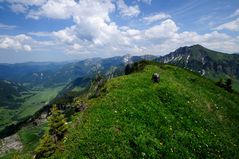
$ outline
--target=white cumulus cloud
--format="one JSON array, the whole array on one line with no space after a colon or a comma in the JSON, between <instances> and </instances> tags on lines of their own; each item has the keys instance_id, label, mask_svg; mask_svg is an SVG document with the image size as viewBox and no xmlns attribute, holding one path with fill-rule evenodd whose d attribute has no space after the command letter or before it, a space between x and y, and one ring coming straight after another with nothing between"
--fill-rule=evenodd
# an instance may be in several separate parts
<instances>
[{"instance_id":1,"label":"white cumulus cloud","mask_svg":"<svg viewBox=\"0 0 239 159\"><path fill-rule=\"evenodd\" d=\"M228 17L230 18L239 16L239 9L238 9L233 12L235 13L233 13Z\"/></svg>"},{"instance_id":2,"label":"white cumulus cloud","mask_svg":"<svg viewBox=\"0 0 239 159\"><path fill-rule=\"evenodd\" d=\"M16 13L24 13L28 10L27 9L23 4L11 4L10 7L11 10Z\"/></svg>"},{"instance_id":3,"label":"white cumulus cloud","mask_svg":"<svg viewBox=\"0 0 239 159\"><path fill-rule=\"evenodd\" d=\"M55 50L64 52L68 54L74 54L81 55L85 57L105 57L128 54L128 53L137 55L144 54L165 54L178 48L179 47L187 45L200 44L211 49L215 49L219 51L230 52L239 52L239 38L224 33L220 30L226 29L237 30L237 23L233 23L229 25L224 24L216 29L218 30L204 34L200 34L196 32L188 31L181 31L179 27L170 15L162 12L156 13L145 17L138 22L143 22L151 23L141 28L126 26L121 26L111 19L111 14L118 11L123 17L126 17L134 18L141 13L137 5L129 6L122 0L94 0L94 4L91 0L82 0L78 1L70 0L41 0L29 1L25 0L21 1L14 0L16 4L20 4L26 7L28 10L24 13L27 17L37 19L45 18L62 19L67 19L71 18L74 24L65 28L51 32L31 32L26 35L25 34L13 36L0 36L0 49L11 49L25 51L35 51L36 49L50 52ZM33 40L36 36L38 40ZM159 23L154 24L155 20ZM28 7L33 5L35 7Z\"/></svg>"},{"instance_id":4,"label":"white cumulus cloud","mask_svg":"<svg viewBox=\"0 0 239 159\"><path fill-rule=\"evenodd\" d=\"M1 23L0 24L0 29L7 29L8 30L16 28L16 26L14 25L9 25Z\"/></svg>"},{"instance_id":5,"label":"white cumulus cloud","mask_svg":"<svg viewBox=\"0 0 239 159\"><path fill-rule=\"evenodd\" d=\"M224 30L224 29L232 31L239 31L239 18L237 18L237 19L227 23L222 24L215 28L217 30Z\"/></svg>"},{"instance_id":6,"label":"white cumulus cloud","mask_svg":"<svg viewBox=\"0 0 239 159\"><path fill-rule=\"evenodd\" d=\"M145 29L145 34L146 38L150 38L148 39L154 38L158 39L167 38L171 38L178 30L179 29L173 20L169 19L168 19L164 21L159 25L156 25L146 30Z\"/></svg>"},{"instance_id":7,"label":"white cumulus cloud","mask_svg":"<svg viewBox=\"0 0 239 159\"><path fill-rule=\"evenodd\" d=\"M138 0L138 2L142 2L147 4L151 4L152 0Z\"/></svg>"},{"instance_id":8,"label":"white cumulus cloud","mask_svg":"<svg viewBox=\"0 0 239 159\"><path fill-rule=\"evenodd\" d=\"M161 13L156 13L152 15L144 17L143 20L144 21L147 23L150 23L162 20L167 19L172 17L170 15L166 13L160 12Z\"/></svg>"},{"instance_id":9,"label":"white cumulus cloud","mask_svg":"<svg viewBox=\"0 0 239 159\"><path fill-rule=\"evenodd\" d=\"M140 14L140 10L138 5L129 6L123 1L125 0L118 0L117 2L118 10L119 10L121 15L124 16L132 17L134 16L138 16Z\"/></svg>"},{"instance_id":10,"label":"white cumulus cloud","mask_svg":"<svg viewBox=\"0 0 239 159\"><path fill-rule=\"evenodd\" d=\"M48 0L1 0L12 4L21 4L25 6L39 6L46 2Z\"/></svg>"},{"instance_id":11,"label":"white cumulus cloud","mask_svg":"<svg viewBox=\"0 0 239 159\"><path fill-rule=\"evenodd\" d=\"M57 19L67 19L71 17L73 13L72 7L73 8L77 6L77 3L73 0L48 0L47 2L42 5L39 9L35 10L30 10L29 14L27 16L28 18L39 19L39 17L43 16L44 17L52 18Z\"/></svg>"},{"instance_id":12,"label":"white cumulus cloud","mask_svg":"<svg viewBox=\"0 0 239 159\"><path fill-rule=\"evenodd\" d=\"M0 36L0 48L3 49L12 49L18 51L31 51L32 49L30 45L27 43L32 40L31 37L28 36L24 34L19 34L21 35L11 36Z\"/></svg>"}]
</instances>

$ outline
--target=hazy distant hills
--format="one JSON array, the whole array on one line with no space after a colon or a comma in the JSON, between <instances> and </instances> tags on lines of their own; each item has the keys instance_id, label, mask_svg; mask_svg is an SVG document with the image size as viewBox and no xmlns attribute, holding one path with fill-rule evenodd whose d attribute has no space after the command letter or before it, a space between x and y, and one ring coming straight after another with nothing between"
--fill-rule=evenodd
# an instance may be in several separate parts
<instances>
[{"instance_id":1,"label":"hazy distant hills","mask_svg":"<svg viewBox=\"0 0 239 159\"><path fill-rule=\"evenodd\" d=\"M13 82L6 80L0 80L0 107L3 107L11 109L16 108L17 108L21 101L21 99L17 99L21 96L28 93L29 91L28 89L21 85L15 82Z\"/></svg>"},{"instance_id":2,"label":"hazy distant hills","mask_svg":"<svg viewBox=\"0 0 239 159\"><path fill-rule=\"evenodd\" d=\"M150 60L156 59L156 61L165 63L169 63L177 65L181 67L187 68L193 71L197 72L206 77L216 80L220 78L232 78L239 81L239 54L227 54L211 50L199 45L195 45L189 47L185 46L178 49L172 52L167 55L159 57L150 55L142 56L132 56L128 55L102 59L103 58L94 58L73 62L51 63L53 62L33 62L18 64L0 64L0 79L4 79L16 82L23 83L30 85L38 85L49 86L56 85L60 83L67 83L74 80L79 77L88 76L93 74L97 70L102 72L106 72L109 68L114 67L124 67L127 63L139 61L143 59Z\"/></svg>"},{"instance_id":3,"label":"hazy distant hills","mask_svg":"<svg viewBox=\"0 0 239 159\"><path fill-rule=\"evenodd\" d=\"M62 90L61 94L67 92L68 92L78 87L83 88L84 88L89 84L91 80L95 78L97 72L98 73L105 75L103 76L113 77L121 75L125 74L124 73L124 69L127 64L143 60L152 60L157 58L157 56L150 55L138 56L132 56L128 54L129 55L121 56L117 56L109 58L101 59L103 58L96 58L88 59L73 63L70 63L66 65L57 72L55 76L55 81L59 80L66 81L70 81L66 87ZM59 77L63 75L63 78Z\"/></svg>"},{"instance_id":4,"label":"hazy distant hills","mask_svg":"<svg viewBox=\"0 0 239 159\"><path fill-rule=\"evenodd\" d=\"M188 47L186 46L178 49L172 52L167 55L159 57L151 55L139 56L133 56L129 55L121 56L117 56L109 58L94 58L73 62L51 63L53 62L33 62L18 64L0 64L0 79L8 80L24 84L26 86L34 87L39 86L44 87L55 86L69 83L73 81L72 85L77 78L82 78L86 76L92 78L97 71L101 73L106 74L112 72L116 75L122 74L126 64L136 62L144 59L147 60L152 60L156 59L156 61L166 63L174 64L178 66L186 68L199 73L203 76L215 80L230 78L232 78L234 82L233 83L235 88L239 90L239 54L227 54L211 50L199 45L196 45Z\"/></svg>"},{"instance_id":5,"label":"hazy distant hills","mask_svg":"<svg viewBox=\"0 0 239 159\"><path fill-rule=\"evenodd\" d=\"M225 79L226 78L231 78L234 80L235 88L239 89L239 54L228 54L210 50L200 45L195 45L193 46L187 47L182 47L167 55L157 58L157 61L165 63L175 64L175 65L186 68L199 73L203 76L204 76L213 80Z\"/></svg>"},{"instance_id":6,"label":"hazy distant hills","mask_svg":"<svg viewBox=\"0 0 239 159\"><path fill-rule=\"evenodd\" d=\"M9 64L0 64L0 79L4 79L13 81L21 83L25 83L34 85L37 84L41 84L48 80L48 78L64 65L66 64L64 63L59 63L41 62L29 62L29 63Z\"/></svg>"},{"instance_id":7,"label":"hazy distant hills","mask_svg":"<svg viewBox=\"0 0 239 159\"><path fill-rule=\"evenodd\" d=\"M69 63L64 62L60 63L44 62L36 62L16 64L0 64L0 79L4 79L22 83L31 87L40 86L48 87L49 86L61 84L65 84L74 80L79 77L87 76L91 76L97 70L101 72L106 72L109 68L114 67L123 67L129 62L134 62L139 61L143 59L147 59L150 60L156 58L156 56L146 55L148 56L133 56L128 55L124 56L116 56L116 57L101 59L103 58L95 58L87 59L75 62L67 62Z\"/></svg>"}]
</instances>

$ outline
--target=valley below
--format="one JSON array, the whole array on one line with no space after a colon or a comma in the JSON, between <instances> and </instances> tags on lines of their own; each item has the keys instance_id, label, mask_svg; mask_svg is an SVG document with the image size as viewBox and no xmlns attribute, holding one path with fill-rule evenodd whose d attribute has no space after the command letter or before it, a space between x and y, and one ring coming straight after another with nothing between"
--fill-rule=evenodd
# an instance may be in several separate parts
<instances>
[{"instance_id":1,"label":"valley below","mask_svg":"<svg viewBox=\"0 0 239 159\"><path fill-rule=\"evenodd\" d=\"M24 119L33 115L44 106L49 104L58 94L62 89L63 89L64 85L60 86L47 88L43 88L35 90L31 90L26 93L28 94L25 94L19 97L14 97L17 98L13 100L19 100L22 102L19 102L17 108L12 108L10 109L6 107L1 107L0 110L0 120L1 122L0 127L0 131L4 129L5 127L10 125L13 124L17 124L19 121L24 120Z\"/></svg>"}]
</instances>

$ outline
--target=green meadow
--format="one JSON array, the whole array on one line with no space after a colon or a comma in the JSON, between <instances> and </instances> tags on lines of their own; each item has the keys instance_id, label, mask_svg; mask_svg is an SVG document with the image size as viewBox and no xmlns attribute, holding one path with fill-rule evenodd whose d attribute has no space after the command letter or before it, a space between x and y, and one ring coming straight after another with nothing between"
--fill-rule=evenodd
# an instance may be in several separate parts
<instances>
[{"instance_id":1,"label":"green meadow","mask_svg":"<svg viewBox=\"0 0 239 159\"><path fill-rule=\"evenodd\" d=\"M184 69L169 65L162 65L155 64L146 66L145 70L128 75L115 78L107 82L101 90L101 96L89 99L80 96L75 103L84 101L88 108L84 111L77 114L72 122L68 131L67 139L64 144L64 150L58 151L51 158L152 158L238 158L239 132L238 124L239 116L239 104L238 95L230 93L214 85L215 83L196 74ZM159 83L152 83L151 77L154 72L159 72L161 79Z\"/></svg>"}]
</instances>

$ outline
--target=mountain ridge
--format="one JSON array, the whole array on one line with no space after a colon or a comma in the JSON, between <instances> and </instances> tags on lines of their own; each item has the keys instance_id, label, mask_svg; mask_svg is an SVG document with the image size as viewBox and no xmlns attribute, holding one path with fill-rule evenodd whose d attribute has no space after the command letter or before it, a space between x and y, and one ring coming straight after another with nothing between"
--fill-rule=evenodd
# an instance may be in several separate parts
<instances>
[{"instance_id":1,"label":"mountain ridge","mask_svg":"<svg viewBox=\"0 0 239 159\"><path fill-rule=\"evenodd\" d=\"M192 45L194 46L189 46L181 47L173 52L170 53L164 56L162 56L156 59L156 61L164 63L168 63L176 65L185 68L189 69L215 81L222 79L232 78L234 82L235 86L234 88L236 88L238 92L239 90L239 55L235 54L228 54L211 50L204 47L200 45Z\"/></svg>"}]
</instances>

